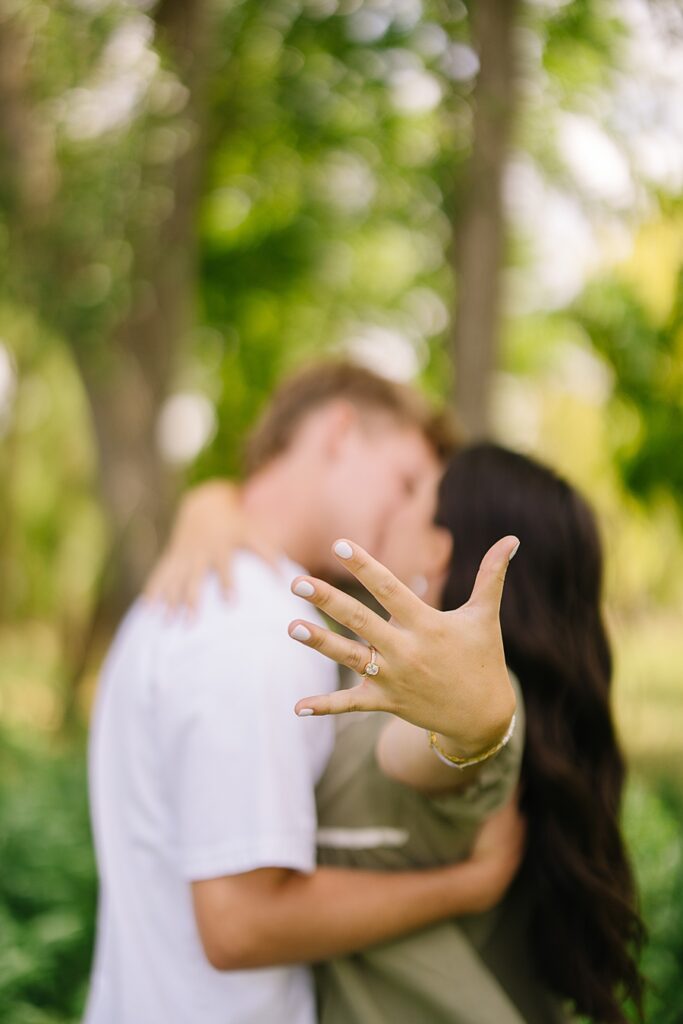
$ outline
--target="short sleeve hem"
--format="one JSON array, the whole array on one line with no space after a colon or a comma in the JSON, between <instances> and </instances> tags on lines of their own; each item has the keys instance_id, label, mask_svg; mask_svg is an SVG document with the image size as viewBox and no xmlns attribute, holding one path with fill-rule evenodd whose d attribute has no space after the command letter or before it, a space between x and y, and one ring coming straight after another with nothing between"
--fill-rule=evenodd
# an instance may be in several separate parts
<instances>
[{"instance_id":1,"label":"short sleeve hem","mask_svg":"<svg viewBox=\"0 0 683 1024\"><path fill-rule=\"evenodd\" d=\"M297 835L277 835L262 837L257 841L223 844L179 852L179 868L187 881L201 881L228 875L239 874L266 867L285 868L309 873L315 870L315 840L311 833Z\"/></svg>"}]
</instances>

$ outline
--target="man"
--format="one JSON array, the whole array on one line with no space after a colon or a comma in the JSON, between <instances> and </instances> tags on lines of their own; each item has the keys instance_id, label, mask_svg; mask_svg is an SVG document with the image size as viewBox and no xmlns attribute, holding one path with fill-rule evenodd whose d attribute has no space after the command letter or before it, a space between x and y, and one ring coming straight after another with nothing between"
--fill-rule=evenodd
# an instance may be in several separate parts
<instances>
[{"instance_id":1,"label":"man","mask_svg":"<svg viewBox=\"0 0 683 1024\"><path fill-rule=\"evenodd\" d=\"M287 636L287 623L301 612L301 602L290 593L289 581L303 569L330 577L339 565L329 549L336 536L347 535L375 551L391 518L422 482L439 477L443 438L416 396L361 369L332 364L305 371L278 391L253 438L243 504L258 535L281 554L279 574L245 551L236 557L233 601L224 602L215 578L207 583L193 624L170 623L150 606L138 602L119 631L105 668L93 723L90 766L92 814L101 887L96 955L86 1024L276 1024L312 1024L315 1018L311 978L303 964L360 948L472 909L451 882L458 868L388 874L327 868L314 871L316 823L314 790L334 741L330 719L300 721L291 710L304 694L332 692L337 682L333 666Z\"/></svg>"}]
</instances>

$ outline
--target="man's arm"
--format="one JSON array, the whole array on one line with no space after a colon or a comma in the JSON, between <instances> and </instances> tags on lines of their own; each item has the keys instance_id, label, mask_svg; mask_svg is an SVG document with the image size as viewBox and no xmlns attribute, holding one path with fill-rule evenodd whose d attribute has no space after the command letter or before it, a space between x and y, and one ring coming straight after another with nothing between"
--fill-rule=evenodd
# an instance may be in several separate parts
<instances>
[{"instance_id":1,"label":"man's arm","mask_svg":"<svg viewBox=\"0 0 683 1024\"><path fill-rule=\"evenodd\" d=\"M195 915L204 949L210 963L219 970L235 970L279 964L320 961L359 950L456 916L483 911L497 904L517 871L522 854L525 828L514 803L502 809L484 825L469 859L459 864L430 870L406 872L377 872L323 867L308 875L272 867L192 884Z\"/></svg>"}]
</instances>

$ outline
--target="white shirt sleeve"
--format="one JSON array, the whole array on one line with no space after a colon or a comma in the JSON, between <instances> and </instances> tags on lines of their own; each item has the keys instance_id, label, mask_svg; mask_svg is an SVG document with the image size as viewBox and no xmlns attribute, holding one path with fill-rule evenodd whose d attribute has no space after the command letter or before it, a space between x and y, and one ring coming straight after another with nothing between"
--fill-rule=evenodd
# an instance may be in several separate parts
<instances>
[{"instance_id":1,"label":"white shirt sleeve","mask_svg":"<svg viewBox=\"0 0 683 1024\"><path fill-rule=\"evenodd\" d=\"M227 612L223 619L211 617L189 632L163 664L164 678L159 680L161 749L176 835L171 838L181 874L190 881L213 878L269 866L308 871L314 870L316 821L314 787L333 743L331 719L298 718L292 709L299 698L335 688L335 667L312 651L287 637L288 607L284 615L259 617Z\"/></svg>"}]
</instances>

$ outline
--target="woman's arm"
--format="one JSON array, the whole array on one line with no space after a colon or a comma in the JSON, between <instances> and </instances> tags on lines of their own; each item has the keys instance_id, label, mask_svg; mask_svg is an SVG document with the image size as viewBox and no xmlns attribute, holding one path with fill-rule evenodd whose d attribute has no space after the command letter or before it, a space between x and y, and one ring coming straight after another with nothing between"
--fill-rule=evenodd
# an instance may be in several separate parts
<instances>
[{"instance_id":1,"label":"woman's arm","mask_svg":"<svg viewBox=\"0 0 683 1024\"><path fill-rule=\"evenodd\" d=\"M477 779L481 770L485 769L490 759L461 769L443 763L432 748L428 740L429 734L408 722L392 716L379 734L376 750L377 761L382 771L388 778L417 790L429 796L459 792L468 789ZM514 727L508 738L510 748L506 754L502 750L494 756L503 759L495 776L487 775L487 784L492 783L495 777L501 784L501 801L508 790L508 785L503 785L502 779L510 781L519 774L524 740L524 712L518 687L515 683L517 702ZM436 738L440 748L446 752L449 748L449 737L440 736Z\"/></svg>"},{"instance_id":2,"label":"woman's arm","mask_svg":"<svg viewBox=\"0 0 683 1024\"><path fill-rule=\"evenodd\" d=\"M328 695L305 698L296 704L297 714L330 714L364 710L389 712L415 726L437 733L437 743L446 754L473 759L496 745L507 734L517 702L506 668L499 619L499 610L507 567L519 544L515 537L507 537L495 544L483 559L469 602L454 611L440 612L428 606L357 545L342 540L335 545L335 551L342 562L393 616L389 623L350 596L320 580L301 576L293 581L292 590L359 635L376 650L376 674L366 674L370 657L367 645L348 639L314 624L297 620L290 624L290 636L363 675L360 685ZM425 736L425 747L433 761L430 777L438 789L448 770L428 747ZM423 772L431 762L417 751L412 731L410 749L416 752L415 771Z\"/></svg>"},{"instance_id":3,"label":"woman's arm","mask_svg":"<svg viewBox=\"0 0 683 1024\"><path fill-rule=\"evenodd\" d=\"M235 552L238 548L248 548L273 564L277 554L252 531L242 509L240 487L233 482L221 479L214 479L190 489L183 497L176 515L169 541L152 571L146 584L144 594L148 600L161 603L171 611L183 607L195 610L201 585L208 572L216 572L226 595L231 587L231 567Z\"/></svg>"},{"instance_id":4,"label":"woman's arm","mask_svg":"<svg viewBox=\"0 0 683 1024\"><path fill-rule=\"evenodd\" d=\"M469 787L477 777L482 765L476 765L462 770L442 764L428 744L426 731L394 716L380 733L376 753L378 763L383 773L389 778L429 795L460 791ZM440 745L444 750L448 745L448 738L442 735Z\"/></svg>"},{"instance_id":5,"label":"woman's arm","mask_svg":"<svg viewBox=\"0 0 683 1024\"><path fill-rule=\"evenodd\" d=\"M456 916L486 911L500 901L517 871L523 853L524 825L514 802L492 816L483 827L468 860L446 867L411 872L377 872L323 867L309 875L273 868L193 883L193 901L198 928L208 961L219 970L236 970L288 963L314 962L354 952Z\"/></svg>"}]
</instances>

